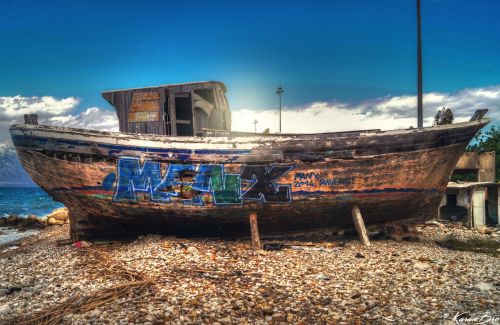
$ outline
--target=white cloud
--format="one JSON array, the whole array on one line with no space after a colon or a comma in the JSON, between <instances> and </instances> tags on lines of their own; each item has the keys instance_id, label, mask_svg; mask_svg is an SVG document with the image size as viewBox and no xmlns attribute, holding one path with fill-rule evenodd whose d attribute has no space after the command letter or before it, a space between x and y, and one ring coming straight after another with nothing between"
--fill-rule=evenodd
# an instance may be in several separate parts
<instances>
[{"instance_id":1,"label":"white cloud","mask_svg":"<svg viewBox=\"0 0 500 325\"><path fill-rule=\"evenodd\" d=\"M53 125L57 125L76 128L91 129L103 130L112 131L118 131L118 120L116 116L115 112L98 108L93 106L92 108L88 108L83 112L76 115L69 115L55 116L48 119L48 124Z\"/></svg>"},{"instance_id":2,"label":"white cloud","mask_svg":"<svg viewBox=\"0 0 500 325\"><path fill-rule=\"evenodd\" d=\"M346 108L326 103L313 103L305 108L290 110L284 110L282 113L282 132L287 133L307 133L372 129L391 129L406 128L411 125L415 125L415 118L392 118L386 114L374 115L363 113L359 108ZM264 129L269 128L271 132L277 132L279 121L278 112L269 110L263 111L254 111L245 109L233 112L232 117L232 129L240 131L254 131L253 121L258 120L257 131L261 133ZM426 120L427 123L432 123L432 118Z\"/></svg>"},{"instance_id":3,"label":"white cloud","mask_svg":"<svg viewBox=\"0 0 500 325\"><path fill-rule=\"evenodd\" d=\"M11 119L15 119L23 117L26 114L37 114L42 117L50 116L54 116L66 113L72 110L79 104L80 100L74 97L69 97L60 99L50 96L36 97L38 96L26 97L18 95L10 97L4 96L0 97L0 120Z\"/></svg>"},{"instance_id":4,"label":"white cloud","mask_svg":"<svg viewBox=\"0 0 500 325\"><path fill-rule=\"evenodd\" d=\"M80 113L73 113L81 101L75 97L69 97L60 99L50 96L34 97L27 97L18 95L13 97L0 96L0 144L11 146L11 140L8 130L11 125L17 123L24 123L24 114L37 114L38 118L39 124L56 125L60 125L69 127L94 129L114 131L118 130L118 122L116 115L113 111L92 107Z\"/></svg>"},{"instance_id":5,"label":"white cloud","mask_svg":"<svg viewBox=\"0 0 500 325\"><path fill-rule=\"evenodd\" d=\"M326 102L317 102L301 107L285 108L282 112L282 132L297 133L307 133L354 130L358 129L384 129L382 130L405 128L416 125L416 106L417 100L416 96L404 95L402 96L392 96L363 101L358 103ZM465 89L454 93L429 93L424 95L424 125L431 125L435 114L442 106L450 107L454 113L456 122L467 121L476 109L485 108L489 109L487 116L493 119L495 124L500 123L500 85L486 88ZM278 132L278 109L266 110L241 109L232 111L232 130L254 132L253 120L258 120L257 129L260 133L267 128L272 132Z\"/></svg>"}]
</instances>

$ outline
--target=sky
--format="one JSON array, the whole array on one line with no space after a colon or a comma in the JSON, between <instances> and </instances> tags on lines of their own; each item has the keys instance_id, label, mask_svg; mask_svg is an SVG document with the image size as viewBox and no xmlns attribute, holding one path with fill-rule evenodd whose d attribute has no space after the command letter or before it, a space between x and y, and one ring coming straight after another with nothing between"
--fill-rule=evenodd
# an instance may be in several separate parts
<instances>
[{"instance_id":1,"label":"sky","mask_svg":"<svg viewBox=\"0 0 500 325\"><path fill-rule=\"evenodd\" d=\"M235 130L254 130L253 120L258 119L258 131L267 128L277 132L277 86L283 86L283 132L317 132L369 128L403 128L416 125L416 0L243 1L50 1L0 0L0 146L10 146L8 126L21 121L24 113L38 113L42 123L100 129L117 130L117 121L111 106L99 94L106 90L206 80L216 80L225 82ZM428 126L437 110L443 106L451 107L458 121L467 120L476 108L489 108L493 124L500 124L500 0L422 0L424 99L425 122Z\"/></svg>"}]
</instances>

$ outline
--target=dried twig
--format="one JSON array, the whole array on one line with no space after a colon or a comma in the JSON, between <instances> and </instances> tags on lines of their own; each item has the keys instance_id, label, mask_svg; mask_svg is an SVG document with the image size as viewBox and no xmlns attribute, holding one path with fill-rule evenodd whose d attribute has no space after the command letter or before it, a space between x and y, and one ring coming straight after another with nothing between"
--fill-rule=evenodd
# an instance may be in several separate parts
<instances>
[{"instance_id":1,"label":"dried twig","mask_svg":"<svg viewBox=\"0 0 500 325\"><path fill-rule=\"evenodd\" d=\"M95 268L102 274L110 276L124 278L127 282L97 291L89 295L84 296L80 294L75 294L63 302L55 306L50 307L25 318L14 319L13 323L26 325L33 324L51 325L60 323L66 315L76 313L84 313L105 305L120 304L137 300L153 294L152 292L142 294L153 286L154 281L142 273L128 269L123 265L115 261L110 254L99 250L91 249L87 249L82 252L87 258L87 265L91 265ZM117 301L131 294L139 295L138 297L119 302Z\"/></svg>"}]
</instances>

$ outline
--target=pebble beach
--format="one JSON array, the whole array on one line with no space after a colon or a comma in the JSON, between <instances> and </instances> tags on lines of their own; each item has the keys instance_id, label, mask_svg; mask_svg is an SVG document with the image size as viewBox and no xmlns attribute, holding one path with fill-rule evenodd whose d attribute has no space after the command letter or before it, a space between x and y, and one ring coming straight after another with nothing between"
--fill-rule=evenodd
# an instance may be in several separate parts
<instances>
[{"instance_id":1,"label":"pebble beach","mask_svg":"<svg viewBox=\"0 0 500 325\"><path fill-rule=\"evenodd\" d=\"M464 317L488 317L489 324L498 324L500 320L500 261L498 255L452 250L439 246L435 241L452 234L462 238L472 237L500 239L497 231L484 234L461 227L448 227L438 224L419 227L421 239L415 242L372 240L372 247L363 247L356 238L334 239L330 238L291 240L280 240L281 249L273 251L253 251L249 240L227 241L216 239L186 239L148 235L129 242L101 242L72 244L68 241L69 227L65 224L45 228L13 245L0 245L0 324L266 324L459 324L465 324Z\"/></svg>"}]
</instances>

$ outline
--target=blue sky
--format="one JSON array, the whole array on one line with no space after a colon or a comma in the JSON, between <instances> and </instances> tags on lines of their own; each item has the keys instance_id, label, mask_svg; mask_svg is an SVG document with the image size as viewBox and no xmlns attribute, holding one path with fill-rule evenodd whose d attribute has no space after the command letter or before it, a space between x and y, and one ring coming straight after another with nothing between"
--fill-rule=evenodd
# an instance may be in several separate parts
<instances>
[{"instance_id":1,"label":"blue sky","mask_svg":"<svg viewBox=\"0 0 500 325\"><path fill-rule=\"evenodd\" d=\"M289 1L278 2L264 1L41 1L1 1L0 7L0 95L78 97L81 101L77 109L82 111L89 107L110 108L100 95L103 90L211 79L225 82L229 89L228 98L233 109L265 109L276 106L277 100L274 90L280 82L285 88L284 105L297 107L316 101L356 102L386 96L412 95L416 93L415 0ZM500 2L496 0L422 0L424 64L424 92L456 92L466 88L479 88L500 85Z\"/></svg>"}]
</instances>

